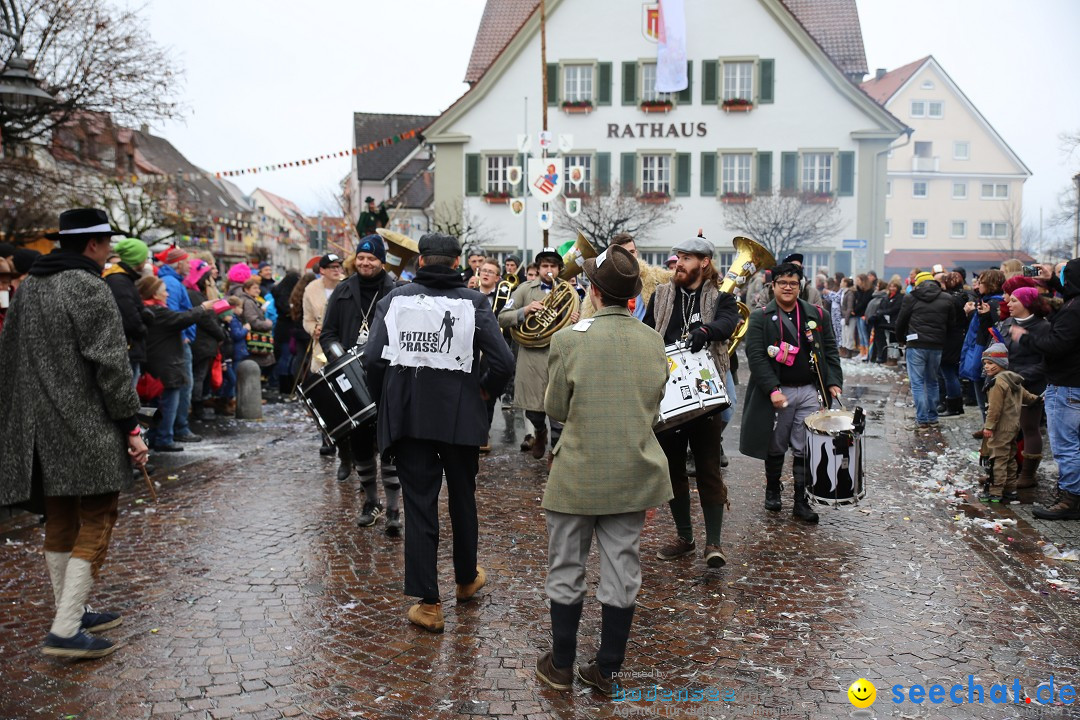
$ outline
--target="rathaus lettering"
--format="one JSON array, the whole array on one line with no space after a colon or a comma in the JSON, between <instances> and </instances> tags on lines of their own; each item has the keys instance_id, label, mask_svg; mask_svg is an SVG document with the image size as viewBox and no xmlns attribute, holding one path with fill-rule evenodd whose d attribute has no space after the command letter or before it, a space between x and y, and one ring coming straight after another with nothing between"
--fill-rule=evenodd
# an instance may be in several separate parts
<instances>
[{"instance_id":1,"label":"rathaus lettering","mask_svg":"<svg viewBox=\"0 0 1080 720\"><path fill-rule=\"evenodd\" d=\"M401 331L399 335L400 348L406 352L440 352L440 332L423 332Z\"/></svg>"},{"instance_id":2,"label":"rathaus lettering","mask_svg":"<svg viewBox=\"0 0 1080 720\"><path fill-rule=\"evenodd\" d=\"M607 138L653 138L682 137L687 138L695 136L700 137L706 137L706 123L702 122L696 123L641 123L626 124L622 126L616 123L607 123Z\"/></svg>"}]
</instances>

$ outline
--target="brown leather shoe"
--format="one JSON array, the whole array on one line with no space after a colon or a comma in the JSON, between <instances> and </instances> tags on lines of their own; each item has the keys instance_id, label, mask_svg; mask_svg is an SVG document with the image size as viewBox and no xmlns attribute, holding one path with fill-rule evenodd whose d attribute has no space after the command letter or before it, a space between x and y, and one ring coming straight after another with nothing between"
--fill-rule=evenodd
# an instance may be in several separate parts
<instances>
[{"instance_id":1,"label":"brown leather shoe","mask_svg":"<svg viewBox=\"0 0 1080 720\"><path fill-rule=\"evenodd\" d=\"M536 459L542 459L544 456L546 448L548 436L546 429L545 430L539 431L534 438L531 448L532 457Z\"/></svg>"},{"instance_id":2,"label":"brown leather shoe","mask_svg":"<svg viewBox=\"0 0 1080 720\"><path fill-rule=\"evenodd\" d=\"M531 450L533 441L533 434L528 434L524 437L519 449L524 452L527 452Z\"/></svg>"},{"instance_id":3,"label":"brown leather shoe","mask_svg":"<svg viewBox=\"0 0 1080 720\"><path fill-rule=\"evenodd\" d=\"M475 596L478 591L486 585L486 571L481 567L477 565L477 574L475 578L472 582L465 584L456 584L456 598L460 603L468 600Z\"/></svg>"},{"instance_id":4,"label":"brown leather shoe","mask_svg":"<svg viewBox=\"0 0 1080 720\"><path fill-rule=\"evenodd\" d=\"M603 695L609 698L613 696L612 679L604 674L599 668L595 661L584 665L578 665L576 672L578 678L584 683L592 687Z\"/></svg>"},{"instance_id":5,"label":"brown leather shoe","mask_svg":"<svg viewBox=\"0 0 1080 720\"><path fill-rule=\"evenodd\" d=\"M554 667L551 652L547 652L537 659L535 673L537 678L555 690L568 690L572 688L573 682L573 667L562 669Z\"/></svg>"},{"instance_id":6,"label":"brown leather shoe","mask_svg":"<svg viewBox=\"0 0 1080 720\"><path fill-rule=\"evenodd\" d=\"M410 607L407 614L408 620L412 623L432 633L444 633L444 620L441 605L441 603L429 604L423 603L419 603Z\"/></svg>"}]
</instances>

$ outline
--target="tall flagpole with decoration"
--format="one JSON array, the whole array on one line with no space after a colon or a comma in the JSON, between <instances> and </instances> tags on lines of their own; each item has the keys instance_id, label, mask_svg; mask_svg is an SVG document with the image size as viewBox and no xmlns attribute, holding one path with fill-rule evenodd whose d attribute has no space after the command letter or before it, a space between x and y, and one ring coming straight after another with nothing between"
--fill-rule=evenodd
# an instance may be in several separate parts
<instances>
[{"instance_id":1,"label":"tall flagpole with decoration","mask_svg":"<svg viewBox=\"0 0 1080 720\"><path fill-rule=\"evenodd\" d=\"M540 0L540 32L542 75L542 131L546 133L548 129L548 88L546 54L546 0ZM542 231L543 247L549 247L549 230L545 227ZM546 159L548 154L546 144L541 143L541 158ZM545 201L541 206L543 211L549 211L549 204Z\"/></svg>"}]
</instances>

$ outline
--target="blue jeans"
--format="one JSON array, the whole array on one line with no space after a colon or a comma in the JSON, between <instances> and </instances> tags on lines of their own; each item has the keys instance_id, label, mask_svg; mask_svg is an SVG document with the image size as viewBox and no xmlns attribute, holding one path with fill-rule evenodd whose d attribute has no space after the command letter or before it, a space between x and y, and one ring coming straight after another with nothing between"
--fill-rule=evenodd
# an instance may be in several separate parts
<instances>
[{"instance_id":1,"label":"blue jeans","mask_svg":"<svg viewBox=\"0 0 1080 720\"><path fill-rule=\"evenodd\" d=\"M730 423L733 418L737 401L735 383L729 369L725 377L725 386L730 404L729 408L725 409L720 415L721 422Z\"/></svg>"},{"instance_id":2,"label":"blue jeans","mask_svg":"<svg viewBox=\"0 0 1080 720\"><path fill-rule=\"evenodd\" d=\"M856 331L858 340L857 340L859 347L866 347L869 343L870 330L868 322L864 317L858 317L857 320Z\"/></svg>"},{"instance_id":3,"label":"blue jeans","mask_svg":"<svg viewBox=\"0 0 1080 720\"><path fill-rule=\"evenodd\" d=\"M1053 456L1059 467L1058 487L1074 494L1080 494L1080 387L1048 385L1045 392L1045 406L1049 439Z\"/></svg>"},{"instance_id":4,"label":"blue jeans","mask_svg":"<svg viewBox=\"0 0 1080 720\"><path fill-rule=\"evenodd\" d=\"M184 343L183 348L186 376L186 383L179 388L179 398L175 413L175 423L173 430L176 436L183 437L190 434L189 417L193 386L192 375L192 355L189 343Z\"/></svg>"},{"instance_id":5,"label":"blue jeans","mask_svg":"<svg viewBox=\"0 0 1080 720\"><path fill-rule=\"evenodd\" d=\"M231 360L222 362L222 374L223 378L222 385L218 392L219 397L226 399L233 399L236 394L236 383L237 379L233 362Z\"/></svg>"},{"instance_id":6,"label":"blue jeans","mask_svg":"<svg viewBox=\"0 0 1080 720\"><path fill-rule=\"evenodd\" d=\"M959 375L959 363L947 364L940 365L940 372L944 382L945 398L961 398L963 394L962 386Z\"/></svg>"},{"instance_id":7,"label":"blue jeans","mask_svg":"<svg viewBox=\"0 0 1080 720\"><path fill-rule=\"evenodd\" d=\"M916 421L920 423L936 422L938 418L936 407L939 399L938 376L942 349L913 348L909 347L906 352L908 374L916 411Z\"/></svg>"},{"instance_id":8,"label":"blue jeans","mask_svg":"<svg viewBox=\"0 0 1080 720\"><path fill-rule=\"evenodd\" d=\"M147 433L150 446L172 445L174 438L174 423L177 419L178 405L184 388L166 388L158 398L158 409L160 413L160 420L157 426Z\"/></svg>"}]
</instances>

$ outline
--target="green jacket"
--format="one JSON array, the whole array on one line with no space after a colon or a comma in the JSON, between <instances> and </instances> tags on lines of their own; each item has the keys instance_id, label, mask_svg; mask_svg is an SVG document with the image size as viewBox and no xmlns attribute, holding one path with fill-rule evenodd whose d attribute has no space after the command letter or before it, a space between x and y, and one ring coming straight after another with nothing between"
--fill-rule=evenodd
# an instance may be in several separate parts
<instances>
[{"instance_id":1,"label":"green jacket","mask_svg":"<svg viewBox=\"0 0 1080 720\"><path fill-rule=\"evenodd\" d=\"M605 515L639 511L663 504L673 497L666 458L652 430L668 378L667 361L661 337L622 308L600 308L585 332L568 327L553 335L548 358L548 382L544 409L552 419L566 423L559 441L554 449L554 459L541 506L550 511L580 515Z\"/></svg>"},{"instance_id":2,"label":"green jacket","mask_svg":"<svg viewBox=\"0 0 1080 720\"><path fill-rule=\"evenodd\" d=\"M773 389L780 384L776 369L778 364L767 353L767 348L778 343L780 339L776 300L771 300L765 307L751 310L748 327L744 343L750 374L743 410L740 440L740 453L763 460L768 450L776 414L769 397ZM815 351L826 388L834 385L842 388L843 376L830 315L817 306L798 299L802 315L817 324L813 330Z\"/></svg>"}]
</instances>

